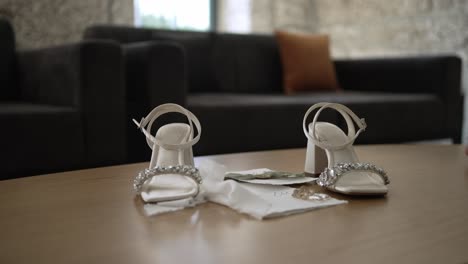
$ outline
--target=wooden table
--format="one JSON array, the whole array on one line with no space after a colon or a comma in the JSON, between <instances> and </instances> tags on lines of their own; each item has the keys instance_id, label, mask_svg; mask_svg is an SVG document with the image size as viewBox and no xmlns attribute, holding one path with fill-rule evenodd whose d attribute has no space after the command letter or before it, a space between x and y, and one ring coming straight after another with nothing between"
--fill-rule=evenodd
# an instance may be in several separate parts
<instances>
[{"instance_id":1,"label":"wooden table","mask_svg":"<svg viewBox=\"0 0 468 264\"><path fill-rule=\"evenodd\" d=\"M357 151L363 161L371 161L386 168L392 180L387 198L350 198L348 204L327 208L291 216L262 221L258 221L219 205L208 203L195 208L153 217L144 216L141 199L135 197L131 188L132 179L136 172L145 167L145 163L69 172L0 182L0 263L234 263L468 263L468 158L464 156L462 146L413 145L357 146ZM260 167L299 172L303 169L305 149L286 150L202 157L197 159L211 159L225 164L231 169L248 169Z\"/></svg>"}]
</instances>

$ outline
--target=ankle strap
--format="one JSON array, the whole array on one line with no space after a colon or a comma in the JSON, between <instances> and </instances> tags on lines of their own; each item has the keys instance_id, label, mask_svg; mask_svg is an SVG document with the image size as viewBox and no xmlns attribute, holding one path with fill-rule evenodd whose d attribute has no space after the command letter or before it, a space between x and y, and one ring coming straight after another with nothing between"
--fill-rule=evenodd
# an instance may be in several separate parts
<instances>
[{"instance_id":1,"label":"ankle strap","mask_svg":"<svg viewBox=\"0 0 468 264\"><path fill-rule=\"evenodd\" d=\"M324 102L315 104L309 108L304 117L303 122L303 129L306 136L309 139L316 145L322 148L322 149L335 150L344 148L353 143L362 131L363 132L366 128L365 118L360 119L356 114L347 107L341 104ZM346 121L348 129L348 140L346 143L339 145L333 145L327 144L323 142L317 137L315 128L318 117L322 111L327 108L331 108L334 109L340 113ZM310 113L316 109L320 108L315 115L312 124L312 133L307 129L306 124L307 119ZM355 127L353 121L358 125L359 129L356 134Z\"/></svg>"},{"instance_id":2,"label":"ankle strap","mask_svg":"<svg viewBox=\"0 0 468 264\"><path fill-rule=\"evenodd\" d=\"M134 118L133 121L146 137L148 145L152 148L154 143L155 144L167 150L176 150L185 149L191 147L199 141L201 133L201 125L198 119L193 113L179 105L170 103L159 106L153 109L146 117L142 118L140 122L137 122ZM151 128L154 121L160 116L170 112L174 112L183 114L187 117L190 128L190 136L191 140L185 143L179 144L167 144L162 142L151 135ZM193 139L194 131L193 126L194 124L197 130L197 136Z\"/></svg>"}]
</instances>

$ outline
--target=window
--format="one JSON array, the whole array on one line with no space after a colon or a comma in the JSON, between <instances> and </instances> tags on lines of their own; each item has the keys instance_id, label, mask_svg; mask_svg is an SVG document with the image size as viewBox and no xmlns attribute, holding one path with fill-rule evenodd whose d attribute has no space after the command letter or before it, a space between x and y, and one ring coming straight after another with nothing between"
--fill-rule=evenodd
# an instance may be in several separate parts
<instances>
[{"instance_id":1,"label":"window","mask_svg":"<svg viewBox=\"0 0 468 264\"><path fill-rule=\"evenodd\" d=\"M215 0L135 0L135 25L143 27L152 27L170 29L206 31L214 29L215 19L214 21Z\"/></svg>"}]
</instances>

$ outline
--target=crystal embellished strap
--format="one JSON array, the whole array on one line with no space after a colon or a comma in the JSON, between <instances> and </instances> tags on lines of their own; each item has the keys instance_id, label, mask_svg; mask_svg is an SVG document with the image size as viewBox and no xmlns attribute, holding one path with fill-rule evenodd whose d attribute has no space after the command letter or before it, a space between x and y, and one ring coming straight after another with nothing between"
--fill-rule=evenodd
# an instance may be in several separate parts
<instances>
[{"instance_id":1,"label":"crystal embellished strap","mask_svg":"<svg viewBox=\"0 0 468 264\"><path fill-rule=\"evenodd\" d=\"M348 172L353 171L368 171L373 172L377 174L384 180L384 185L388 185L390 182L386 172L381 168L375 166L375 165L367 163L340 163L330 168L326 168L324 172L322 172L317 180L317 184L324 187L333 186L342 176Z\"/></svg>"},{"instance_id":2,"label":"crystal embellished strap","mask_svg":"<svg viewBox=\"0 0 468 264\"><path fill-rule=\"evenodd\" d=\"M198 195L199 189L199 185L201 184L202 180L198 169L192 166L184 165L177 165L179 166L174 166L160 167L158 166L152 169L147 169L140 171L138 175L135 177L133 185L134 189L138 194L141 193L142 188L145 182L153 177L168 174L177 174L188 177L197 183L197 192L194 196Z\"/></svg>"}]
</instances>

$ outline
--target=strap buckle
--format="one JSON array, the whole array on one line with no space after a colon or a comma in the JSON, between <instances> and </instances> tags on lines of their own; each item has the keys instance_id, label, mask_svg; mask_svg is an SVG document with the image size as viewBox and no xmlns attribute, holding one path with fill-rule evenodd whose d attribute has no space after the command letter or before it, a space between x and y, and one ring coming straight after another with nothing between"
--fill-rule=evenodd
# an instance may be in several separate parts
<instances>
[{"instance_id":1,"label":"strap buckle","mask_svg":"<svg viewBox=\"0 0 468 264\"><path fill-rule=\"evenodd\" d=\"M366 124L365 118L362 118L360 119L361 123L363 132L364 130L365 132L365 130L367 126L367 122Z\"/></svg>"},{"instance_id":2,"label":"strap buckle","mask_svg":"<svg viewBox=\"0 0 468 264\"><path fill-rule=\"evenodd\" d=\"M131 120L136 124L136 125L139 130L143 130L143 128L142 124L143 124L145 120L144 116L139 123L134 119Z\"/></svg>"}]
</instances>

